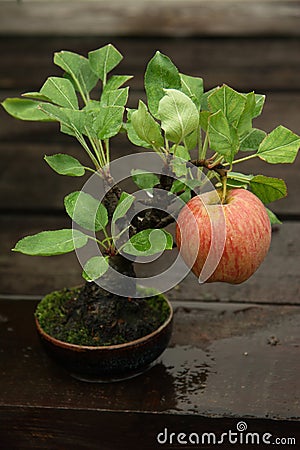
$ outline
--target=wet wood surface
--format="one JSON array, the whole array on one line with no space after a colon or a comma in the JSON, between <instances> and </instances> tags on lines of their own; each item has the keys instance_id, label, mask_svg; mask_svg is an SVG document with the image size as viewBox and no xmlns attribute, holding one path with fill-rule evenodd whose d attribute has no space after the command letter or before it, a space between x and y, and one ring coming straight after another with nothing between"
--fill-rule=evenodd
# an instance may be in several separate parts
<instances>
[{"instance_id":1,"label":"wet wood surface","mask_svg":"<svg viewBox=\"0 0 300 450\"><path fill-rule=\"evenodd\" d=\"M98 440L101 449L158 449L157 435L167 427L170 432L200 433L209 432L218 433L235 430L242 416L250 432L271 433L273 439L284 436L299 439L300 435L297 420L299 412L298 384L299 364L299 308L294 306L270 306L252 305L245 303L232 305L192 302L173 302L175 313L174 334L169 347L151 370L136 378L112 384L83 383L73 379L51 361L42 349L33 325L32 315L37 301L29 300L14 300L2 298L0 302L0 440L10 449L71 449L75 442L78 449L92 448ZM122 437L122 447L117 446L116 441L120 443ZM175 445L166 448L180 448Z\"/></svg>"},{"instance_id":2,"label":"wet wood surface","mask_svg":"<svg viewBox=\"0 0 300 450\"><path fill-rule=\"evenodd\" d=\"M271 433L273 438L296 438L297 445L281 447L296 448L300 441L299 426L299 360L300 248L299 157L294 165L272 166L257 160L240 167L241 171L277 176L287 180L289 197L270 206L284 220L283 225L274 228L270 252L262 266L250 280L239 286L213 284L200 286L192 274L167 293L175 308L174 334L170 346L153 368L136 379L105 385L82 383L73 379L49 359L41 347L34 328L33 313L37 300L49 291L81 283L81 269L74 254L50 258L32 258L9 251L20 237L48 229L56 229L71 226L63 211L63 197L71 191L80 189L84 180L66 178L51 172L42 155L66 152L85 162L80 149L72 139L58 133L58 125L19 122L9 117L0 109L0 448L7 450L48 449L54 450L119 449L192 448L178 443L159 445L156 436L166 428L173 433L224 433L237 430L237 423L244 420L250 432ZM300 77L299 2L186 1L181 3L171 0L167 2L128 2L126 12L119 13L120 2L96 2L84 12L83 5L91 2L72 3L66 2L0 2L0 100L40 88L47 76L61 73L52 63L53 51L68 49L84 54L111 41L127 56L120 67L122 73L132 74L130 106L135 106L139 97L143 98L142 83L145 64L157 49L169 55L183 72L205 77L207 89L224 82L237 89L267 93L267 101L263 116L257 120L256 126L270 131L280 123L300 134ZM122 137L112 141L114 159L137 150ZM94 21L80 34L80 27L100 12L104 13L100 36ZM165 256L157 266L147 268L147 273L164 270L170 261ZM147 10L147 23L139 19ZM70 19L63 22L62 10ZM196 14L201 3L203 15ZM63 24L66 37L60 36ZM205 442L200 448L212 448ZM81 26L77 19L80 10ZM233 448L224 444L220 448Z\"/></svg>"}]
</instances>

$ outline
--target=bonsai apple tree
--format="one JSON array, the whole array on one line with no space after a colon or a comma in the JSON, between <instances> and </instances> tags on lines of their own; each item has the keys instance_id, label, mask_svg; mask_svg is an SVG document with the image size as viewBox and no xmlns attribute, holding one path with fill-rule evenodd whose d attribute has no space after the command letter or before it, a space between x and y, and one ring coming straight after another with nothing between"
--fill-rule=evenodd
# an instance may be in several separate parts
<instances>
[{"instance_id":1,"label":"bonsai apple tree","mask_svg":"<svg viewBox=\"0 0 300 450\"><path fill-rule=\"evenodd\" d=\"M38 92L24 93L21 98L8 98L2 104L5 110L14 117L23 120L59 122L61 132L71 136L77 140L90 159L89 167L67 153L45 156L46 162L57 174L79 178L88 172L98 177L104 185L106 194L102 200L82 191L71 192L64 200L65 211L81 228L46 231L21 239L12 250L29 255L47 256L58 255L80 249L92 241L100 247L102 253L85 261L82 273L85 283L78 291L76 301L69 312L68 321L78 317L90 322L95 328L110 309L115 311L115 329L121 326L119 318L125 310L136 313L142 306L145 299L132 300L135 296L135 280L134 258L142 254L149 256L174 247L173 236L164 228L176 220L178 215L171 214L166 199L161 192L170 193L170 205L175 197L181 198L182 206L177 222L176 241L183 258L196 275L200 278L212 241L212 220L220 211L224 219L214 230L224 236L218 264L202 281L225 281L238 284L250 277L260 264L268 251L271 235L271 224L280 222L265 205L288 195L284 180L257 174L241 174L236 168L239 163L256 158L271 164L294 163L300 144L300 137L285 127L279 126L269 133L253 127L253 120L262 113L265 96L253 92L241 93L224 84L205 93L202 78L182 74L168 57L158 51L148 64L145 73L145 85L146 101L140 100L135 110L126 108L129 88L124 86L132 77L128 75L110 75L122 60L120 52L111 44L89 53L87 58L69 51L62 51L54 55L54 63L63 70L62 77L49 77ZM132 178L136 185L147 193L143 211L135 212L136 200L133 194L125 191L114 179L110 169L112 153L110 140L119 133L126 133L130 142L145 152L153 152L163 161L163 173L158 174L132 167ZM132 295L117 295L108 288L114 284L114 277L109 276L109 266L133 280ZM199 185L208 181L214 186L213 191L197 196ZM96 282L106 278L106 290ZM189 257L196 246L197 251L193 258ZM163 208L156 208L159 202L165 203ZM125 229L130 235L124 241ZM191 166L198 168L195 176ZM109 323L100 324L112 327L111 318ZM129 224L125 221L130 212ZM196 219L191 222L190 214Z\"/></svg>"}]
</instances>

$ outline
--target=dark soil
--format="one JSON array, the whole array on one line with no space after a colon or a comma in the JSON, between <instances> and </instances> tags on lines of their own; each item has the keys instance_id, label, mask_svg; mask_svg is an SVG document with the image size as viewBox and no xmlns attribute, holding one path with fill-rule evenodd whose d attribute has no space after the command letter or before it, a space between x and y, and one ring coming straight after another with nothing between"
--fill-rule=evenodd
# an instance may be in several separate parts
<instances>
[{"instance_id":1,"label":"dark soil","mask_svg":"<svg viewBox=\"0 0 300 450\"><path fill-rule=\"evenodd\" d=\"M156 330L165 321L169 314L169 307L162 295L139 299L135 299L113 296L104 296L99 299L99 291L94 283L90 283L89 289L81 288L54 292L44 297L37 307L36 316L43 330L54 338L70 343L80 345L97 346L121 344L138 339Z\"/></svg>"}]
</instances>

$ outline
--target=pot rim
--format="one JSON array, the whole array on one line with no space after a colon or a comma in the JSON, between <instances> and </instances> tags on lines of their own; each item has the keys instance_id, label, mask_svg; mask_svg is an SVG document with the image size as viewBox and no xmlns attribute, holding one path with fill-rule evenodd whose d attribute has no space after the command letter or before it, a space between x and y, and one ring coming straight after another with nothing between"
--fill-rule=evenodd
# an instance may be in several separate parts
<instances>
[{"instance_id":1,"label":"pot rim","mask_svg":"<svg viewBox=\"0 0 300 450\"><path fill-rule=\"evenodd\" d=\"M93 346L73 344L65 342L53 337L44 331L41 326L36 316L35 321L38 331L42 337L57 346L63 348L72 349L79 352L82 351L105 351L121 349L125 349L131 347L136 347L142 345L146 341L150 340L156 336L160 334L163 329L168 327L172 320L174 311L172 306L169 300L165 296L164 299L167 303L169 307L170 311L168 318L164 321L162 325L151 333L144 336L138 339L121 344L117 344L105 346Z\"/></svg>"}]
</instances>

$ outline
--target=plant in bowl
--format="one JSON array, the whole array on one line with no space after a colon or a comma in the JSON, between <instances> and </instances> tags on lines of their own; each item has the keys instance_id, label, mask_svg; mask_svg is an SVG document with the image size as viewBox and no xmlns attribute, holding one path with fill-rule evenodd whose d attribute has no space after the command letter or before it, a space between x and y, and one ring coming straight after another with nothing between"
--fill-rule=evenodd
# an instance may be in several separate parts
<instances>
[{"instance_id":1,"label":"plant in bowl","mask_svg":"<svg viewBox=\"0 0 300 450\"><path fill-rule=\"evenodd\" d=\"M300 137L281 125L268 134L252 126L252 121L262 112L265 96L253 93L240 93L226 85L204 92L203 79L182 74L167 56L157 52L147 65L145 76L146 103L140 100L136 109L126 109L129 88L124 86L132 76L109 74L122 61L122 55L112 44L88 53L88 58L66 50L55 54L54 61L64 72L62 77L49 77L39 91L23 94L23 98L7 98L2 105L8 113L21 120L49 121L59 122L61 131L77 139L90 159L90 166L83 165L78 159L66 154L45 155L45 162L60 175L79 177L90 171L91 177L81 191L72 192L64 198L65 209L73 224L69 229L45 231L21 239L13 250L27 255L52 256L75 251L83 268L84 285L47 294L39 303L35 315L38 331L48 351L77 377L89 380L113 380L135 375L151 365L167 346L172 328L172 307L162 294L178 282L178 268L172 266L167 276L140 279L134 270L142 257L149 262L165 251L178 247L180 257L202 282L222 281L237 284L247 280L258 268L268 251L271 238L271 224L280 222L265 205L287 195L286 186L283 180L265 176L239 173L234 169L237 163L256 158L271 164L294 162L300 145ZM143 153L133 152L133 157L112 161L110 140L119 133L126 133L131 143L143 149ZM138 187L138 195L123 187L124 167ZM176 221L176 244L166 227ZM185 273L179 264L180 280Z\"/></svg>"}]
</instances>

